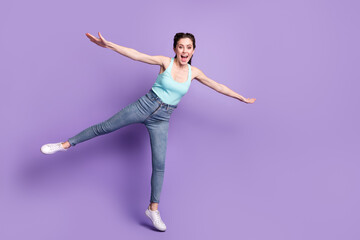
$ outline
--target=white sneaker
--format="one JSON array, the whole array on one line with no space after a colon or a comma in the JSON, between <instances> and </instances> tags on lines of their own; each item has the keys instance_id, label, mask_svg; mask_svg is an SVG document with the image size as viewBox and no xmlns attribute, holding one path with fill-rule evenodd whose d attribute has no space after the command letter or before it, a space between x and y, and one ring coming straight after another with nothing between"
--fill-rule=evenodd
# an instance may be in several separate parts
<instances>
[{"instance_id":1,"label":"white sneaker","mask_svg":"<svg viewBox=\"0 0 360 240\"><path fill-rule=\"evenodd\" d=\"M166 230L166 226L164 222L162 220L160 216L160 212L157 210L153 211L148 208L145 212L145 214L149 217L153 224L155 228L159 230L160 231L164 231Z\"/></svg>"},{"instance_id":2,"label":"white sneaker","mask_svg":"<svg viewBox=\"0 0 360 240\"><path fill-rule=\"evenodd\" d=\"M58 143L52 143L46 144L41 147L41 152L45 154L52 154L58 151L67 151L67 149L65 149L62 147L62 143L60 142Z\"/></svg>"}]
</instances>

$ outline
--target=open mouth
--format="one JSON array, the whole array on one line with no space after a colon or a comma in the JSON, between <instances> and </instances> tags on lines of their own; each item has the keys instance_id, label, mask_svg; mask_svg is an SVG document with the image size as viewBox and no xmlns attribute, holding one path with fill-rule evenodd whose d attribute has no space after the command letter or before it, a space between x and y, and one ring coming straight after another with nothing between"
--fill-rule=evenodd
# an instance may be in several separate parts
<instances>
[{"instance_id":1,"label":"open mouth","mask_svg":"<svg viewBox=\"0 0 360 240\"><path fill-rule=\"evenodd\" d=\"M187 61L188 57L189 56L183 55L181 55L181 60L183 61Z\"/></svg>"}]
</instances>

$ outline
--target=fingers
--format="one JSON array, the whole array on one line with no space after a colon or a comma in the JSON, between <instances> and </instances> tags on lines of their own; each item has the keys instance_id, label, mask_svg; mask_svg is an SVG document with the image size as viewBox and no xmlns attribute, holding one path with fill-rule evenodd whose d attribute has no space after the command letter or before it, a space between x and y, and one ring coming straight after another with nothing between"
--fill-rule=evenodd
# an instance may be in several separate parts
<instances>
[{"instance_id":1,"label":"fingers","mask_svg":"<svg viewBox=\"0 0 360 240\"><path fill-rule=\"evenodd\" d=\"M94 38L94 36L88 33L86 33L86 36L89 38Z\"/></svg>"},{"instance_id":2,"label":"fingers","mask_svg":"<svg viewBox=\"0 0 360 240\"><path fill-rule=\"evenodd\" d=\"M90 40L92 42L102 47L106 47L107 46L106 44L107 42L101 35L99 31L98 34L100 38L98 38L94 36L89 33L86 33L86 35Z\"/></svg>"},{"instance_id":3,"label":"fingers","mask_svg":"<svg viewBox=\"0 0 360 240\"><path fill-rule=\"evenodd\" d=\"M104 41L105 41L105 40L100 33L99 31L98 34L101 40Z\"/></svg>"},{"instance_id":4,"label":"fingers","mask_svg":"<svg viewBox=\"0 0 360 240\"><path fill-rule=\"evenodd\" d=\"M86 35L91 41L95 42L102 41L104 42L105 40L100 33L101 32L98 32L99 38L97 38L89 33L86 33Z\"/></svg>"},{"instance_id":5,"label":"fingers","mask_svg":"<svg viewBox=\"0 0 360 240\"><path fill-rule=\"evenodd\" d=\"M256 98L246 98L244 102L248 104L250 103L254 103L256 100Z\"/></svg>"},{"instance_id":6,"label":"fingers","mask_svg":"<svg viewBox=\"0 0 360 240\"><path fill-rule=\"evenodd\" d=\"M98 32L99 38L102 39L103 39L103 38L100 33L101 32Z\"/></svg>"},{"instance_id":7,"label":"fingers","mask_svg":"<svg viewBox=\"0 0 360 240\"><path fill-rule=\"evenodd\" d=\"M96 44L101 46L102 44L101 45L102 40L97 38L92 35L88 33L86 33L86 35L90 40L92 42Z\"/></svg>"},{"instance_id":8,"label":"fingers","mask_svg":"<svg viewBox=\"0 0 360 240\"><path fill-rule=\"evenodd\" d=\"M96 38L92 35L88 33L86 33L86 36L92 41L94 41L98 39Z\"/></svg>"}]
</instances>

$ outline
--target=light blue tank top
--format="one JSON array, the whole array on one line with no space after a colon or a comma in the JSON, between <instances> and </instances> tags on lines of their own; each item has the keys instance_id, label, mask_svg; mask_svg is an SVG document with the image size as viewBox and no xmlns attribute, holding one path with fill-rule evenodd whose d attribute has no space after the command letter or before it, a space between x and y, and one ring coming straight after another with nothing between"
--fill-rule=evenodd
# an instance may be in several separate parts
<instances>
[{"instance_id":1,"label":"light blue tank top","mask_svg":"<svg viewBox=\"0 0 360 240\"><path fill-rule=\"evenodd\" d=\"M174 80L171 75L171 71L174 60L174 58L171 58L171 60L170 64L166 70L162 73L158 75L155 83L153 84L152 89L159 97L163 102L172 105L177 105L180 101L182 97L186 94L190 86L191 82L191 67L189 63L188 65L189 69L187 81L182 83Z\"/></svg>"}]
</instances>

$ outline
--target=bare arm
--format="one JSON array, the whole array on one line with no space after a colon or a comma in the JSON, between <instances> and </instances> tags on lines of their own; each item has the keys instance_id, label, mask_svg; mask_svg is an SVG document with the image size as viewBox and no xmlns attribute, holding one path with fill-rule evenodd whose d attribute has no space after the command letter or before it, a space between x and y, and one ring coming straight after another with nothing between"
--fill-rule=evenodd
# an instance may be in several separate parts
<instances>
[{"instance_id":1,"label":"bare arm","mask_svg":"<svg viewBox=\"0 0 360 240\"><path fill-rule=\"evenodd\" d=\"M113 50L118 53L136 61L140 61L146 63L156 65L163 65L164 61L166 61L166 57L162 56L151 56L140 52L134 49L118 45L109 41L105 40L99 31L99 34L98 32L99 38L97 38L88 33L86 33L86 35L90 40L91 41L100 46L106 48Z\"/></svg>"},{"instance_id":2,"label":"bare arm","mask_svg":"<svg viewBox=\"0 0 360 240\"><path fill-rule=\"evenodd\" d=\"M213 80L209 78L199 69L195 67L193 67L194 69L194 78L196 79L203 84L213 89L218 92L230 97L232 97L246 103L254 103L256 99L254 98L246 98L235 92L226 86L222 84L218 83Z\"/></svg>"}]
</instances>

